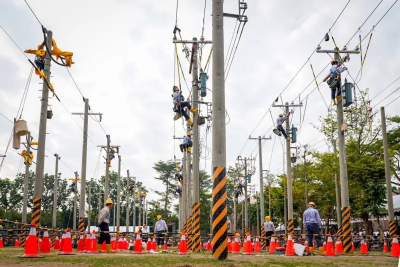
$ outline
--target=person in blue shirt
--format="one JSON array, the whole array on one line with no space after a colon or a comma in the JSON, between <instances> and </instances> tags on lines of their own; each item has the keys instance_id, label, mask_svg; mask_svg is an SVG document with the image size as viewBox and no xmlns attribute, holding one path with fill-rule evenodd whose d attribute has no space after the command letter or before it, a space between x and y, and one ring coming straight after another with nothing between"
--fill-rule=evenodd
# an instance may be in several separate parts
<instances>
[{"instance_id":1,"label":"person in blue shirt","mask_svg":"<svg viewBox=\"0 0 400 267\"><path fill-rule=\"evenodd\" d=\"M290 112L289 113L287 116L284 116L284 114L279 114L279 116L276 121L276 125L277 123L276 129L274 129L274 133L278 134L280 136L281 134L279 133L280 131L285 138L285 139L290 140L290 137L288 137L285 130L283 126L283 123L289 118Z\"/></svg>"},{"instance_id":2,"label":"person in blue shirt","mask_svg":"<svg viewBox=\"0 0 400 267\"><path fill-rule=\"evenodd\" d=\"M316 206L314 202L309 202L308 207L308 208L303 214L303 224L307 234L310 254L314 254L313 243L312 241L313 239L314 234L316 234L315 238L317 243L317 248L319 248L320 255L324 255L324 250L323 245L319 231L319 228L321 228L321 221L320 216L318 210L315 209Z\"/></svg>"},{"instance_id":3,"label":"person in blue shirt","mask_svg":"<svg viewBox=\"0 0 400 267\"><path fill-rule=\"evenodd\" d=\"M174 118L174 121L178 119L183 115L192 127L193 123L190 118L187 114L184 108L188 108L194 115L198 110L197 109L193 109L190 104L189 102L185 101L182 95L177 86L173 86L173 93L172 95L174 107L173 109L176 114Z\"/></svg>"},{"instance_id":4,"label":"person in blue shirt","mask_svg":"<svg viewBox=\"0 0 400 267\"><path fill-rule=\"evenodd\" d=\"M340 103L342 99L341 96L341 73L348 69L344 66L342 67L337 60L332 60L331 62L332 68L331 66L330 72L324 79L323 81L325 82L325 80L331 89L331 97L334 105L336 105L336 100L337 98L337 103ZM347 60L347 57L345 57L344 60Z\"/></svg>"},{"instance_id":5,"label":"person in blue shirt","mask_svg":"<svg viewBox=\"0 0 400 267\"><path fill-rule=\"evenodd\" d=\"M185 151L187 148L187 150L190 154L191 150L191 148L193 144L191 138L191 132L188 132L184 139L182 144L180 144L180 148L181 152Z\"/></svg>"}]
</instances>

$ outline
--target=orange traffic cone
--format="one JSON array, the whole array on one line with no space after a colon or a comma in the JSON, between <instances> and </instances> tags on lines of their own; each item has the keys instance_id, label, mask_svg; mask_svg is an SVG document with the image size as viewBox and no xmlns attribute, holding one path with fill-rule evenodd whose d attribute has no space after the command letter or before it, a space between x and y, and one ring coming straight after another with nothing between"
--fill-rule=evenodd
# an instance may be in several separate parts
<instances>
[{"instance_id":1,"label":"orange traffic cone","mask_svg":"<svg viewBox=\"0 0 400 267\"><path fill-rule=\"evenodd\" d=\"M97 249L97 236L95 230L93 230L91 236L90 241L91 239L90 244L90 251L87 252L93 254L97 254L99 253Z\"/></svg>"},{"instance_id":2,"label":"orange traffic cone","mask_svg":"<svg viewBox=\"0 0 400 267\"><path fill-rule=\"evenodd\" d=\"M399 257L400 255L400 249L397 237L395 234L392 241L391 252L391 257Z\"/></svg>"},{"instance_id":3,"label":"orange traffic cone","mask_svg":"<svg viewBox=\"0 0 400 267\"><path fill-rule=\"evenodd\" d=\"M3 248L4 246L2 237L0 237L0 251L3 251Z\"/></svg>"},{"instance_id":4,"label":"orange traffic cone","mask_svg":"<svg viewBox=\"0 0 400 267\"><path fill-rule=\"evenodd\" d=\"M152 250L155 251L157 250L156 236L154 234L152 242Z\"/></svg>"},{"instance_id":5,"label":"orange traffic cone","mask_svg":"<svg viewBox=\"0 0 400 267\"><path fill-rule=\"evenodd\" d=\"M307 254L308 256L309 254L309 247L308 242L305 242L305 250ZM325 250L325 249L324 248L324 250Z\"/></svg>"},{"instance_id":6,"label":"orange traffic cone","mask_svg":"<svg viewBox=\"0 0 400 267\"><path fill-rule=\"evenodd\" d=\"M182 232L182 236L181 239L179 253L177 254L182 255L186 255L188 254L186 241L185 232Z\"/></svg>"},{"instance_id":7,"label":"orange traffic cone","mask_svg":"<svg viewBox=\"0 0 400 267\"><path fill-rule=\"evenodd\" d=\"M352 251L355 251L356 249L354 245L354 242L352 240Z\"/></svg>"},{"instance_id":8,"label":"orange traffic cone","mask_svg":"<svg viewBox=\"0 0 400 267\"><path fill-rule=\"evenodd\" d=\"M255 245L254 250L255 253L260 253L261 251L261 247L259 239L259 237L256 237Z\"/></svg>"},{"instance_id":9,"label":"orange traffic cone","mask_svg":"<svg viewBox=\"0 0 400 267\"><path fill-rule=\"evenodd\" d=\"M30 230L29 236L26 241L25 246L25 251L23 256L20 257L27 258L40 258L41 256L39 255L37 242L36 229L35 223L32 223ZM1 245L2 243L2 238L1 240Z\"/></svg>"},{"instance_id":10,"label":"orange traffic cone","mask_svg":"<svg viewBox=\"0 0 400 267\"><path fill-rule=\"evenodd\" d=\"M286 248L285 255L290 256L295 255L294 250L294 242L293 242L291 234L289 234L288 237L287 244Z\"/></svg>"},{"instance_id":11,"label":"orange traffic cone","mask_svg":"<svg viewBox=\"0 0 400 267\"><path fill-rule=\"evenodd\" d=\"M368 254L368 248L366 243L365 242L364 238L361 238L361 244L360 253L363 254Z\"/></svg>"},{"instance_id":12,"label":"orange traffic cone","mask_svg":"<svg viewBox=\"0 0 400 267\"><path fill-rule=\"evenodd\" d=\"M244 244L243 247L244 251L244 255L253 255L253 251L252 246L250 233L247 233L247 239Z\"/></svg>"},{"instance_id":13,"label":"orange traffic cone","mask_svg":"<svg viewBox=\"0 0 400 267\"><path fill-rule=\"evenodd\" d=\"M388 241L384 240L384 245L383 252L389 252L388 245L387 246L387 242Z\"/></svg>"},{"instance_id":14,"label":"orange traffic cone","mask_svg":"<svg viewBox=\"0 0 400 267\"><path fill-rule=\"evenodd\" d=\"M72 243L70 229L71 228L67 228L67 231L65 235L64 242L61 253L58 254L60 255L75 255L72 250Z\"/></svg>"},{"instance_id":15,"label":"orange traffic cone","mask_svg":"<svg viewBox=\"0 0 400 267\"><path fill-rule=\"evenodd\" d=\"M16 239L14 245L14 247L19 247L19 239Z\"/></svg>"},{"instance_id":16,"label":"orange traffic cone","mask_svg":"<svg viewBox=\"0 0 400 267\"><path fill-rule=\"evenodd\" d=\"M335 246L335 250L336 254L344 253L343 247L342 243L340 239L339 238L336 242Z\"/></svg>"},{"instance_id":17,"label":"orange traffic cone","mask_svg":"<svg viewBox=\"0 0 400 267\"><path fill-rule=\"evenodd\" d=\"M77 251L84 251L85 246L84 242L84 238L83 234L80 234L80 238L79 239Z\"/></svg>"},{"instance_id":18,"label":"orange traffic cone","mask_svg":"<svg viewBox=\"0 0 400 267\"><path fill-rule=\"evenodd\" d=\"M212 251L212 246L210 241L209 239L206 245L206 250L208 251Z\"/></svg>"},{"instance_id":19,"label":"orange traffic cone","mask_svg":"<svg viewBox=\"0 0 400 267\"><path fill-rule=\"evenodd\" d=\"M41 243L40 252L43 253L50 253L50 243L49 238L48 231L49 230L45 229L43 239Z\"/></svg>"},{"instance_id":20,"label":"orange traffic cone","mask_svg":"<svg viewBox=\"0 0 400 267\"><path fill-rule=\"evenodd\" d=\"M120 250L125 250L125 248L126 246L123 238L122 237L120 242L118 242L117 249Z\"/></svg>"},{"instance_id":21,"label":"orange traffic cone","mask_svg":"<svg viewBox=\"0 0 400 267\"><path fill-rule=\"evenodd\" d=\"M232 253L236 253L234 254L240 253L240 249L239 238L240 234L238 233L236 233L235 237L235 241L233 245L233 249Z\"/></svg>"},{"instance_id":22,"label":"orange traffic cone","mask_svg":"<svg viewBox=\"0 0 400 267\"><path fill-rule=\"evenodd\" d=\"M328 239L325 251L325 256L335 256L335 252L332 239L331 234L329 234L328 237Z\"/></svg>"},{"instance_id":23,"label":"orange traffic cone","mask_svg":"<svg viewBox=\"0 0 400 267\"><path fill-rule=\"evenodd\" d=\"M59 251L61 252L63 248L65 240L66 233L64 232L63 232L60 243L60 247Z\"/></svg>"},{"instance_id":24,"label":"orange traffic cone","mask_svg":"<svg viewBox=\"0 0 400 267\"><path fill-rule=\"evenodd\" d=\"M88 233L87 232L86 237L85 244L83 252L88 253L90 251L91 245L91 235L89 230Z\"/></svg>"},{"instance_id":25,"label":"orange traffic cone","mask_svg":"<svg viewBox=\"0 0 400 267\"><path fill-rule=\"evenodd\" d=\"M149 251L153 248L152 247L151 237L148 237L148 241L146 246L146 250Z\"/></svg>"},{"instance_id":26,"label":"orange traffic cone","mask_svg":"<svg viewBox=\"0 0 400 267\"><path fill-rule=\"evenodd\" d=\"M101 251L106 252L107 250L107 246L105 240L101 245Z\"/></svg>"},{"instance_id":27,"label":"orange traffic cone","mask_svg":"<svg viewBox=\"0 0 400 267\"><path fill-rule=\"evenodd\" d=\"M228 238L228 252L232 252L232 245L231 238Z\"/></svg>"},{"instance_id":28,"label":"orange traffic cone","mask_svg":"<svg viewBox=\"0 0 400 267\"><path fill-rule=\"evenodd\" d=\"M326 251L326 245L327 247L326 242L327 241L324 241L323 244L324 251Z\"/></svg>"},{"instance_id":29,"label":"orange traffic cone","mask_svg":"<svg viewBox=\"0 0 400 267\"><path fill-rule=\"evenodd\" d=\"M135 243L134 255L135 254L141 254L143 253L142 248L142 241L140 236L140 232L137 232Z\"/></svg>"},{"instance_id":30,"label":"orange traffic cone","mask_svg":"<svg viewBox=\"0 0 400 267\"><path fill-rule=\"evenodd\" d=\"M57 234L55 241L54 248L52 249L59 250L60 248L60 242L59 237Z\"/></svg>"},{"instance_id":31,"label":"orange traffic cone","mask_svg":"<svg viewBox=\"0 0 400 267\"><path fill-rule=\"evenodd\" d=\"M115 233L112 238L111 236L110 242L111 244L111 249L113 250L117 250L117 243ZM119 243L121 243L120 241Z\"/></svg>"},{"instance_id":32,"label":"orange traffic cone","mask_svg":"<svg viewBox=\"0 0 400 267\"><path fill-rule=\"evenodd\" d=\"M164 236L164 240L163 249L165 252L167 249L167 240Z\"/></svg>"},{"instance_id":33,"label":"orange traffic cone","mask_svg":"<svg viewBox=\"0 0 400 267\"><path fill-rule=\"evenodd\" d=\"M271 237L269 249L269 254L274 254L276 246L276 241L274 235L271 235Z\"/></svg>"}]
</instances>

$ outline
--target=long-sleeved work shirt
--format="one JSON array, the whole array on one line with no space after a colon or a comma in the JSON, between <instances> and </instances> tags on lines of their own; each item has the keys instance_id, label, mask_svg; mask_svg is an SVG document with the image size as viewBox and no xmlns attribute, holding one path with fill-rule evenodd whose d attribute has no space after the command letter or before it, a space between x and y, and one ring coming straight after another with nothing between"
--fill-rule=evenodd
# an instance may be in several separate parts
<instances>
[{"instance_id":1,"label":"long-sleeved work shirt","mask_svg":"<svg viewBox=\"0 0 400 267\"><path fill-rule=\"evenodd\" d=\"M318 224L319 227L321 227L321 221L319 213L317 210L311 207L309 207L303 214L303 225L306 226L307 224L311 224L315 223Z\"/></svg>"},{"instance_id":2,"label":"long-sleeved work shirt","mask_svg":"<svg viewBox=\"0 0 400 267\"><path fill-rule=\"evenodd\" d=\"M157 232L167 232L168 230L168 228L166 222L163 220L161 219L157 221L155 225L154 231Z\"/></svg>"},{"instance_id":3,"label":"long-sleeved work shirt","mask_svg":"<svg viewBox=\"0 0 400 267\"><path fill-rule=\"evenodd\" d=\"M99 225L103 222L104 222L108 224L110 223L110 210L106 205L100 212L98 223Z\"/></svg>"},{"instance_id":4,"label":"long-sleeved work shirt","mask_svg":"<svg viewBox=\"0 0 400 267\"><path fill-rule=\"evenodd\" d=\"M190 137L189 136L185 136L183 140L183 144L187 144L191 146L192 146L192 141Z\"/></svg>"},{"instance_id":5,"label":"long-sleeved work shirt","mask_svg":"<svg viewBox=\"0 0 400 267\"><path fill-rule=\"evenodd\" d=\"M330 70L330 75L333 76L341 73L345 71L346 70L348 69L345 67L340 66L336 65L332 65L331 69Z\"/></svg>"},{"instance_id":6,"label":"long-sleeved work shirt","mask_svg":"<svg viewBox=\"0 0 400 267\"><path fill-rule=\"evenodd\" d=\"M172 96L173 97L173 101L174 105L176 105L182 101L182 97L180 93L181 92L174 92Z\"/></svg>"},{"instance_id":7,"label":"long-sleeved work shirt","mask_svg":"<svg viewBox=\"0 0 400 267\"><path fill-rule=\"evenodd\" d=\"M277 123L277 127L278 126L283 124L283 121L284 123L287 118L288 117L286 117L278 117L276 123Z\"/></svg>"},{"instance_id":8,"label":"long-sleeved work shirt","mask_svg":"<svg viewBox=\"0 0 400 267\"><path fill-rule=\"evenodd\" d=\"M275 230L275 228L273 222L269 221L270 222L265 222L264 224L264 228L265 232L272 232L270 231L274 232Z\"/></svg>"}]
</instances>

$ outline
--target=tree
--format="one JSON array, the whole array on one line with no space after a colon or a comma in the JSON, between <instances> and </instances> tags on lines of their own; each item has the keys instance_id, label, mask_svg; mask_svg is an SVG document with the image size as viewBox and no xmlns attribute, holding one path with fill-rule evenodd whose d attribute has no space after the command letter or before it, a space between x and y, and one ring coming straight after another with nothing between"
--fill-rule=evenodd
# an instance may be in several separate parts
<instances>
[{"instance_id":1,"label":"tree","mask_svg":"<svg viewBox=\"0 0 400 267\"><path fill-rule=\"evenodd\" d=\"M155 170L158 175L158 176L154 178L161 181L166 187L165 192L155 191L155 193L161 196L163 200L164 204L164 208L163 213L165 218L167 218L169 214L168 212L168 208L171 201L170 200L170 196L175 194L175 193L177 186L177 182L175 178L175 164L173 160L169 160L167 161L159 161L154 165L153 169Z\"/></svg>"}]
</instances>

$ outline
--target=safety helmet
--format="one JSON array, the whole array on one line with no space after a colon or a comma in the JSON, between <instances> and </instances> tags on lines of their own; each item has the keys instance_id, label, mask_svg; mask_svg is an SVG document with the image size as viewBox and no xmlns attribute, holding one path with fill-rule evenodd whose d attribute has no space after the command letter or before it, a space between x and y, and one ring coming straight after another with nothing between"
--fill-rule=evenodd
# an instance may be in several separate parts
<instances>
[{"instance_id":1,"label":"safety helmet","mask_svg":"<svg viewBox=\"0 0 400 267\"><path fill-rule=\"evenodd\" d=\"M279 113L279 117L283 117L283 116L282 112L280 115Z\"/></svg>"},{"instance_id":2,"label":"safety helmet","mask_svg":"<svg viewBox=\"0 0 400 267\"><path fill-rule=\"evenodd\" d=\"M311 205L316 206L314 202L309 202L308 205Z\"/></svg>"},{"instance_id":3,"label":"safety helmet","mask_svg":"<svg viewBox=\"0 0 400 267\"><path fill-rule=\"evenodd\" d=\"M187 136L191 136L192 135L190 131L189 133L188 131Z\"/></svg>"},{"instance_id":4,"label":"safety helmet","mask_svg":"<svg viewBox=\"0 0 400 267\"><path fill-rule=\"evenodd\" d=\"M338 64L338 61L334 59L334 60L331 61L331 64L334 65L334 63Z\"/></svg>"},{"instance_id":5,"label":"safety helmet","mask_svg":"<svg viewBox=\"0 0 400 267\"><path fill-rule=\"evenodd\" d=\"M180 89L176 86L173 87L173 92L177 91L175 90L178 89L178 90Z\"/></svg>"},{"instance_id":6,"label":"safety helmet","mask_svg":"<svg viewBox=\"0 0 400 267\"><path fill-rule=\"evenodd\" d=\"M106 201L106 205L109 204L114 204L112 200L111 199L107 199Z\"/></svg>"},{"instance_id":7,"label":"safety helmet","mask_svg":"<svg viewBox=\"0 0 400 267\"><path fill-rule=\"evenodd\" d=\"M161 219L161 215L158 215L157 218L159 221Z\"/></svg>"},{"instance_id":8,"label":"safety helmet","mask_svg":"<svg viewBox=\"0 0 400 267\"><path fill-rule=\"evenodd\" d=\"M265 216L265 219L267 222L270 221L270 216Z\"/></svg>"}]
</instances>

